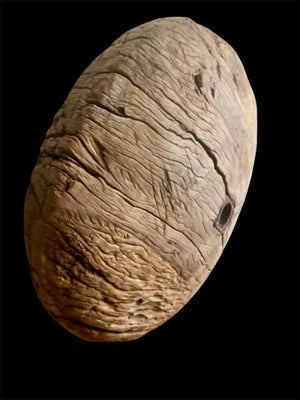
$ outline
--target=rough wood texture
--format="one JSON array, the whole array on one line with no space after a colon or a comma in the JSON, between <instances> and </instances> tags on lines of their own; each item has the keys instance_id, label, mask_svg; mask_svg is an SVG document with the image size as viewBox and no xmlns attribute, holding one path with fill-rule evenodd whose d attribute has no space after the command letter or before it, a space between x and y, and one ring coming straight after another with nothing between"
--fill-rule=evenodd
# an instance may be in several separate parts
<instances>
[{"instance_id":1,"label":"rough wood texture","mask_svg":"<svg viewBox=\"0 0 300 400\"><path fill-rule=\"evenodd\" d=\"M25 241L34 286L41 302L51 316L65 328L81 338L92 341L119 341L135 339L159 326L177 312L195 293L206 279L219 258L235 224L245 198L253 168L256 146L256 102L243 67L234 50L213 32L186 17L158 19L135 28L122 35L83 72L55 117L42 145L37 163L33 171L25 202Z\"/></svg>"}]
</instances>

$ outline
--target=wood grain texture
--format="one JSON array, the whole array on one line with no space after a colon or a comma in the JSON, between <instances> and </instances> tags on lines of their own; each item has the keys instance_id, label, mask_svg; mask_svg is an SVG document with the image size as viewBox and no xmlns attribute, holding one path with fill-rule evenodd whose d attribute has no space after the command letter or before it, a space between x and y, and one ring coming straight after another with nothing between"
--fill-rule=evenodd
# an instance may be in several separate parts
<instances>
[{"instance_id":1,"label":"wood grain texture","mask_svg":"<svg viewBox=\"0 0 300 400\"><path fill-rule=\"evenodd\" d=\"M208 29L185 17L171 17L149 22L125 33L91 63L78 79L61 108L57 113L42 145L25 199L25 243L34 286L41 302L50 315L66 329L85 340L96 341L120 341L138 338L168 320L194 295L211 272L222 252L237 220L249 186L256 150L256 102L242 64L234 50L223 40Z\"/></svg>"}]
</instances>

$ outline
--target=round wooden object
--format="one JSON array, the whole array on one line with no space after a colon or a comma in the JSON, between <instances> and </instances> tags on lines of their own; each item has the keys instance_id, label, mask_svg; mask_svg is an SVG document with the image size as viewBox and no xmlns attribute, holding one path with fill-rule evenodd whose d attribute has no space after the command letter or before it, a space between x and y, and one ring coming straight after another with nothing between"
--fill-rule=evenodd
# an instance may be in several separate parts
<instances>
[{"instance_id":1,"label":"round wooden object","mask_svg":"<svg viewBox=\"0 0 300 400\"><path fill-rule=\"evenodd\" d=\"M221 254L235 224L246 196L255 158L257 122L255 99L242 64L234 50L223 40L208 29L183 16L159 19L142 25L125 33L91 63L78 79L64 103L57 113L41 147L39 158L33 171L25 202L25 242L34 287L43 306L56 321L75 335L90 341L122 341L136 339L165 322L187 303L207 278Z\"/></svg>"}]
</instances>

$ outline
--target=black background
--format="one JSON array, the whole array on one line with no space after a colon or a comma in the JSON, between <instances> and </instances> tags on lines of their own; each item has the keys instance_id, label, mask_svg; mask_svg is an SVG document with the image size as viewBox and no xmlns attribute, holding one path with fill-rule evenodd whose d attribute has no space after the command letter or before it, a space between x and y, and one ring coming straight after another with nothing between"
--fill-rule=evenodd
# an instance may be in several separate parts
<instances>
[{"instance_id":1,"label":"black background","mask_svg":"<svg viewBox=\"0 0 300 400\"><path fill-rule=\"evenodd\" d=\"M298 257L299 239L299 166L298 162L299 134L299 4L295 2L158 2L20 2L2 3L1 66L2 77L1 182L2 235L1 296L2 300L1 349L2 376L1 387L3 398L157 398L284 399L299 398L299 265ZM166 324L138 340L125 343L91 343L78 339L53 322L38 301L31 283L23 239L23 207L25 192L45 133L72 86L89 63L125 31L142 23L164 16L187 16L212 30L232 45L242 60L257 99L258 113L258 148L253 176L246 201L228 245L213 272L200 290L188 304Z\"/></svg>"}]
</instances>

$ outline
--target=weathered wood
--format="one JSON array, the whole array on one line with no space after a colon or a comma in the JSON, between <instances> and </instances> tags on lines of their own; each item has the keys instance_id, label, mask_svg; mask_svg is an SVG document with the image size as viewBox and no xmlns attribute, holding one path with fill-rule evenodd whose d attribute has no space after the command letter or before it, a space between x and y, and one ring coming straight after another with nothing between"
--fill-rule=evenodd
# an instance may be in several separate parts
<instances>
[{"instance_id":1,"label":"weathered wood","mask_svg":"<svg viewBox=\"0 0 300 400\"><path fill-rule=\"evenodd\" d=\"M206 279L220 256L236 222L245 198L253 168L256 146L256 103L244 69L236 53L226 42L209 30L187 18L176 17L159 19L137 27L122 35L83 72L55 117L42 145L37 163L33 171L25 202L25 243L34 286L41 302L51 316L64 327L81 338L92 341L118 341L135 339L154 329L174 315L195 293Z\"/></svg>"}]
</instances>

